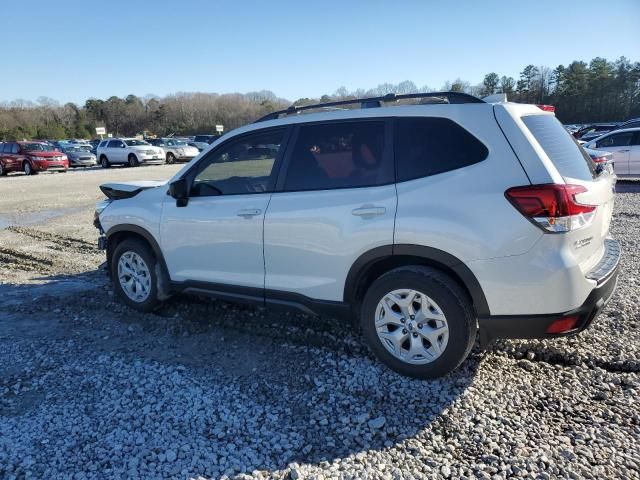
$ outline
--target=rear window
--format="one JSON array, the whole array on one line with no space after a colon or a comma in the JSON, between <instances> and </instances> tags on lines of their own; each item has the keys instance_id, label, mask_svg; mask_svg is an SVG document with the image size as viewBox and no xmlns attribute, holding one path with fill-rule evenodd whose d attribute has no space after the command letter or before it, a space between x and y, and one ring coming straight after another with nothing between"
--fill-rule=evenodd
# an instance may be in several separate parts
<instances>
[{"instance_id":1,"label":"rear window","mask_svg":"<svg viewBox=\"0 0 640 480\"><path fill-rule=\"evenodd\" d=\"M521 119L532 134L563 177L571 178L588 181L594 179L594 170L592 161L571 135L563 128L561 123L552 115L527 115Z\"/></svg>"},{"instance_id":2,"label":"rear window","mask_svg":"<svg viewBox=\"0 0 640 480\"><path fill-rule=\"evenodd\" d=\"M394 148L398 182L437 174L461 168L483 161L488 155L488 148L469 132L456 123L446 118L439 118L422 117L418 118L398 118L395 122L395 141Z\"/></svg>"}]
</instances>

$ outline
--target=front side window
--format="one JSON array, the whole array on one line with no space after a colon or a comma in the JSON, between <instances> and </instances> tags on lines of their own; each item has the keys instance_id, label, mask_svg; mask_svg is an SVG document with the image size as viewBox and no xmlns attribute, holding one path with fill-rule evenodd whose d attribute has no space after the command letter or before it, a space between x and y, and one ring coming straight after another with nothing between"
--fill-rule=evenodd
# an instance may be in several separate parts
<instances>
[{"instance_id":1,"label":"front side window","mask_svg":"<svg viewBox=\"0 0 640 480\"><path fill-rule=\"evenodd\" d=\"M126 145L131 146L148 146L151 145L147 142L142 140L134 139L128 139L130 140L125 140Z\"/></svg>"},{"instance_id":2,"label":"front side window","mask_svg":"<svg viewBox=\"0 0 640 480\"><path fill-rule=\"evenodd\" d=\"M290 191L323 190L328 189L361 187L387 184L393 182L393 165L389 155L385 150L384 138L385 134L385 124L381 121L363 121L359 122L338 122L330 124L307 125L301 127L292 153L283 189Z\"/></svg>"},{"instance_id":3,"label":"front side window","mask_svg":"<svg viewBox=\"0 0 640 480\"><path fill-rule=\"evenodd\" d=\"M284 136L285 129L247 135L237 140L233 140L214 150L199 166L199 172L195 177L190 196L202 196L262 193L272 190L273 180L272 176L274 163L279 153Z\"/></svg>"},{"instance_id":4,"label":"front side window","mask_svg":"<svg viewBox=\"0 0 640 480\"><path fill-rule=\"evenodd\" d=\"M13 143L11 146L11 153L14 154L18 154L19 150L19 147L17 143Z\"/></svg>"},{"instance_id":5,"label":"front side window","mask_svg":"<svg viewBox=\"0 0 640 480\"><path fill-rule=\"evenodd\" d=\"M446 118L430 117L421 117L417 118L396 118L394 129L394 149L397 172L397 180L400 182L442 173L475 164L484 160L488 154L486 146L470 133L455 122Z\"/></svg>"},{"instance_id":6,"label":"front side window","mask_svg":"<svg viewBox=\"0 0 640 480\"><path fill-rule=\"evenodd\" d=\"M22 146L23 150L27 152L34 151L55 151L55 149L51 146L47 144L35 143L25 143L27 144L22 144Z\"/></svg>"},{"instance_id":7,"label":"front side window","mask_svg":"<svg viewBox=\"0 0 640 480\"><path fill-rule=\"evenodd\" d=\"M622 146L626 146L630 145L634 134L634 132L621 132L623 133L613 134L608 136L596 142L596 147L599 148L613 147Z\"/></svg>"}]
</instances>

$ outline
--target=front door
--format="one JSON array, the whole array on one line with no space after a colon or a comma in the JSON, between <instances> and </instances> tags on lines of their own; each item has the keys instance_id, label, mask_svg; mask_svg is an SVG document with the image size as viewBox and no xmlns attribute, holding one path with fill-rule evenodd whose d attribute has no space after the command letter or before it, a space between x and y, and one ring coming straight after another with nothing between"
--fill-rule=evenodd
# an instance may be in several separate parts
<instances>
[{"instance_id":1,"label":"front door","mask_svg":"<svg viewBox=\"0 0 640 480\"><path fill-rule=\"evenodd\" d=\"M276 171L274 167L281 152L285 129L263 131L230 139L211 152L186 174L191 185L190 196L187 206L179 207L170 195L165 201L161 223L161 245L172 280L184 282L189 281L202 283L202 288L216 288L216 284L224 284L225 288L232 286L259 288L261 293L264 285L263 221L275 182Z\"/></svg>"},{"instance_id":2,"label":"front door","mask_svg":"<svg viewBox=\"0 0 640 480\"><path fill-rule=\"evenodd\" d=\"M631 143L630 147L629 158L629 173L632 175L640 176L640 131L636 131Z\"/></svg>"}]
</instances>

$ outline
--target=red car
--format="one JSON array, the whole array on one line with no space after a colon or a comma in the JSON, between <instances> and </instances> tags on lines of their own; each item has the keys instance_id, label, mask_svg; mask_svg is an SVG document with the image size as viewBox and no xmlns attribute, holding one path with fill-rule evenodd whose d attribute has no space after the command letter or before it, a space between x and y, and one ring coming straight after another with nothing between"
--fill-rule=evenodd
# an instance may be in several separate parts
<instances>
[{"instance_id":1,"label":"red car","mask_svg":"<svg viewBox=\"0 0 640 480\"><path fill-rule=\"evenodd\" d=\"M7 142L0 144L0 176L3 176L12 171L22 171L27 175L31 175L43 171L53 171L66 172L69 167L68 157L65 154L55 150L53 146L42 142L25 141L21 142Z\"/></svg>"}]
</instances>

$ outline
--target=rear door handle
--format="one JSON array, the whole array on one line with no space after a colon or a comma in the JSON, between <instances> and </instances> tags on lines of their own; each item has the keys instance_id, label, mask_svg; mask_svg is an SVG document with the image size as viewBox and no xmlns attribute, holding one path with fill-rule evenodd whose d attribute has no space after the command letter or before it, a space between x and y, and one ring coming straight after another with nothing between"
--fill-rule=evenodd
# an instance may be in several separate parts
<instances>
[{"instance_id":1,"label":"rear door handle","mask_svg":"<svg viewBox=\"0 0 640 480\"><path fill-rule=\"evenodd\" d=\"M367 206L363 206L352 210L352 214L356 216L365 217L370 217L374 216L383 215L386 211L386 207Z\"/></svg>"},{"instance_id":2,"label":"rear door handle","mask_svg":"<svg viewBox=\"0 0 640 480\"><path fill-rule=\"evenodd\" d=\"M244 218L250 218L261 214L262 211L259 209L244 209L237 212L237 215Z\"/></svg>"}]
</instances>

